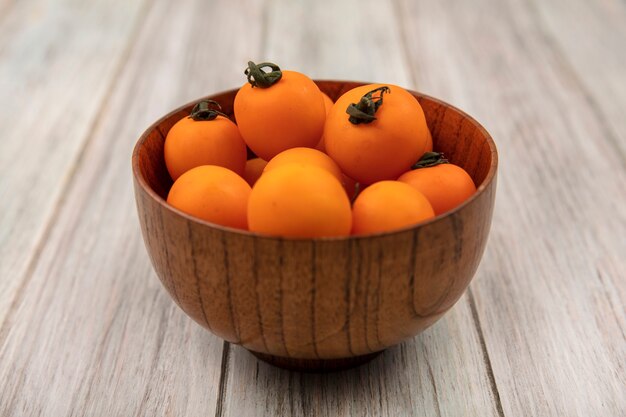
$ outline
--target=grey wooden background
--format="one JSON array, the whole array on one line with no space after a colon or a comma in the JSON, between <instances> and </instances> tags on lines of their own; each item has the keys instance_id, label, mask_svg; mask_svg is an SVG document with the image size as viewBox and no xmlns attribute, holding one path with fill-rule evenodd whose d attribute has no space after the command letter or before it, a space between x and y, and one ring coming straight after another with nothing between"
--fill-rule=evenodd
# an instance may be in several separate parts
<instances>
[{"instance_id":1,"label":"grey wooden background","mask_svg":"<svg viewBox=\"0 0 626 417\"><path fill-rule=\"evenodd\" d=\"M0 416L280 416L626 416L626 2L619 0L368 0L330 1L247 0L238 1L164 0L0 0ZM243 84L243 67L248 60L270 60L317 78L370 80L399 84L447 100L475 116L490 131L498 144L501 162L496 211L488 248L470 290L440 322L414 339L395 348L364 367L333 375L306 375L279 370L259 362L241 348L223 343L187 318L163 291L150 265L140 235L131 187L130 156L134 141L151 122L174 107L201 96Z\"/></svg>"}]
</instances>

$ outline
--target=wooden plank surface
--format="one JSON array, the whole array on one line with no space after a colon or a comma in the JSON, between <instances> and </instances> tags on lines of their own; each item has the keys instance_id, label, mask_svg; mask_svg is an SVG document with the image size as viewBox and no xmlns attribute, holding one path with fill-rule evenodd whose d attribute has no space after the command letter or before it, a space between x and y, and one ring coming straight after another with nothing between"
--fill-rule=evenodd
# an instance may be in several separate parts
<instances>
[{"instance_id":1,"label":"wooden plank surface","mask_svg":"<svg viewBox=\"0 0 626 417\"><path fill-rule=\"evenodd\" d=\"M87 415L201 415L214 413L219 389L223 342L189 320L174 304L155 277L145 251L137 222L131 183L130 156L135 141L148 125L166 111L196 97L240 82L241 72L225 66L223 73L214 70L225 62L244 62L261 48L255 37L260 31L258 3L251 1L235 7L210 9L201 1L171 2L162 0L151 6L106 107L101 109L100 118L69 187L65 189L61 208L15 310L0 349L0 415L82 416ZM213 34L233 31L246 32L252 38L226 44Z\"/></svg>"},{"instance_id":2,"label":"wooden plank surface","mask_svg":"<svg viewBox=\"0 0 626 417\"><path fill-rule=\"evenodd\" d=\"M15 296L22 284L22 280L50 221L77 159L99 114L99 107L106 100L109 86L114 81L141 13L143 1L104 1L97 0L79 4L68 1L41 2L35 1L0 3L0 130L0 196L2 203L0 214L0 299L0 328Z\"/></svg>"},{"instance_id":3,"label":"wooden plank surface","mask_svg":"<svg viewBox=\"0 0 626 417\"><path fill-rule=\"evenodd\" d=\"M626 84L623 79L626 68L626 55L623 51L626 44L626 3L619 0L599 1L591 2L582 0L568 1L544 1L532 0L527 7L528 14L536 20L541 29L543 43L559 56L559 64L573 74L574 82L580 84L587 106L602 125L604 139L611 144L613 152L618 153L626 162L626 119L623 112L626 107Z\"/></svg>"},{"instance_id":4,"label":"wooden plank surface","mask_svg":"<svg viewBox=\"0 0 626 417\"><path fill-rule=\"evenodd\" d=\"M223 399L225 416L285 415L290 416L399 416L409 415L440 416L472 415L479 416L498 416L497 403L490 388L483 355L475 330L472 313L466 299L462 299L440 322L413 340L385 352L378 358L363 367L335 374L304 374L282 370L258 361L249 353L240 347L232 345L228 367L227 388Z\"/></svg>"},{"instance_id":5,"label":"wooden plank surface","mask_svg":"<svg viewBox=\"0 0 626 417\"><path fill-rule=\"evenodd\" d=\"M622 110L626 104L626 4L617 0L588 1L489 0L308 2L247 0L237 3L151 0L132 2L0 2L0 230L0 415L202 415L257 416L262 415L605 416L626 416L626 222L625 121ZM129 164L131 148L142 130L164 112L191 99L242 84L242 65L249 59L268 59L318 78L379 80L414 88L453 103L478 118L494 136L500 151L499 189L490 243L470 292L435 326L363 367L338 374L310 375L284 371L259 362L240 347L228 345L200 328L178 309L160 286L146 256L135 215Z\"/></svg>"},{"instance_id":6,"label":"wooden plank surface","mask_svg":"<svg viewBox=\"0 0 626 417\"><path fill-rule=\"evenodd\" d=\"M586 98L588 94L559 54L545 42L545 29L525 3L484 0L470 4L459 2L402 2L401 15L405 17L405 38L414 40L410 49L413 66L435 96L448 97L484 122L500 148L499 192L490 242L482 264L483 277L471 285L505 415L619 416L626 412L624 287L626 242L625 176L622 159L609 136L602 135L606 127ZM440 40L437 49L427 42L428 37ZM428 62L448 70L444 75ZM487 17L491 24L482 24Z\"/></svg>"}]
</instances>

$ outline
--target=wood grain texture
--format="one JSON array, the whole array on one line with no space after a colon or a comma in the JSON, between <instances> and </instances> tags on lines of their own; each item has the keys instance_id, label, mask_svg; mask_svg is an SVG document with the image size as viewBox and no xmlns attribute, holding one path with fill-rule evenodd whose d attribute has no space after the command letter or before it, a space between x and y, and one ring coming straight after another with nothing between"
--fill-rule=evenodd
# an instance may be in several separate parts
<instances>
[{"instance_id":1,"label":"wood grain texture","mask_svg":"<svg viewBox=\"0 0 626 417\"><path fill-rule=\"evenodd\" d=\"M483 355L476 334L471 310L467 302L458 302L452 310L436 325L430 328L411 341L387 350L383 354L364 366L339 373L325 374L310 374L286 371L261 362L240 346L232 346L228 366L227 390L223 399L223 415L237 417L272 416L276 415L333 417L338 416L405 416L412 415L435 416L498 416L496 405L484 373ZM466 335L467 342L459 340L459 334Z\"/></svg>"},{"instance_id":2,"label":"wood grain texture","mask_svg":"<svg viewBox=\"0 0 626 417\"><path fill-rule=\"evenodd\" d=\"M448 104L414 93L421 105L432 133L434 148L444 153L451 162L465 168L478 188L476 194L460 207L431 221L401 231L374 236L327 239L286 239L257 235L208 223L189 216L166 204L165 198L172 181L167 175L163 153L165 139L171 126L189 113L195 102L164 116L146 131L138 141L132 160L138 213L146 246L159 277L182 309L196 321L224 339L264 354L281 357L285 365L287 358L314 360L351 358L377 352L414 336L440 318L462 295L477 268L487 239L495 195L497 160L495 145L485 130L471 118ZM326 81L317 84L333 100L360 84ZM231 114L237 89L204 98L219 103L226 114ZM241 328L256 330L242 335ZM296 365L300 369L304 362L297 360Z\"/></svg>"},{"instance_id":3,"label":"wood grain texture","mask_svg":"<svg viewBox=\"0 0 626 417\"><path fill-rule=\"evenodd\" d=\"M135 139L153 119L202 92L215 91L225 85L236 85L241 76L239 71L225 71L223 76L206 69L227 61L244 62L259 49L259 44L252 41L222 44L212 38L214 31L244 30L253 36L258 31L259 3L247 2L230 8L210 9L201 1L172 2L156 1L150 10L105 108L101 110L100 120L67 189L58 216L14 312L0 349L0 416L161 415L201 415L214 413L219 392L223 342L194 324L172 302L155 277L142 243L133 200L129 162Z\"/></svg>"},{"instance_id":4,"label":"wood grain texture","mask_svg":"<svg viewBox=\"0 0 626 417\"><path fill-rule=\"evenodd\" d=\"M3 199L0 214L0 284L0 329L21 285L48 224L53 217L63 189L99 115L99 107L106 100L110 84L114 82L141 12L143 1L95 1L83 4L66 1L28 1L0 6L0 118L0 195Z\"/></svg>"},{"instance_id":5,"label":"wood grain texture","mask_svg":"<svg viewBox=\"0 0 626 417\"><path fill-rule=\"evenodd\" d=\"M500 2L484 0L468 4L460 2L400 2L399 15L404 17L405 36L414 67L427 92L452 100L483 121L499 145L501 174L491 240L482 266L483 276L471 288L505 415L580 416L617 416L626 413L624 305L626 236L625 175L620 155L605 132L607 127L587 99L587 93L563 65L563 57L546 43L541 24L522 2ZM437 48L426 39L439 39Z\"/></svg>"},{"instance_id":6,"label":"wood grain texture","mask_svg":"<svg viewBox=\"0 0 626 417\"><path fill-rule=\"evenodd\" d=\"M403 53L400 33L396 28L396 19L393 8L376 0L348 0L337 2L326 0L316 2L308 1L295 2L287 0L272 0L266 9L266 36L263 47L263 56L280 64L282 67L304 72L314 79L333 79L367 81L385 80L385 82L413 88L405 55Z\"/></svg>"},{"instance_id":7,"label":"wood grain texture","mask_svg":"<svg viewBox=\"0 0 626 417\"><path fill-rule=\"evenodd\" d=\"M626 3L618 0L589 2L585 1L557 1L547 2L532 0L523 5L524 15L532 19L545 47L553 52L557 58L555 64L560 66L564 77L569 78L572 84L576 84L585 101L590 112L601 124L604 139L622 159L623 166L626 165L626 120L623 109L626 108L626 84L623 77L626 72L626 55L623 51L626 40Z\"/></svg>"}]
</instances>

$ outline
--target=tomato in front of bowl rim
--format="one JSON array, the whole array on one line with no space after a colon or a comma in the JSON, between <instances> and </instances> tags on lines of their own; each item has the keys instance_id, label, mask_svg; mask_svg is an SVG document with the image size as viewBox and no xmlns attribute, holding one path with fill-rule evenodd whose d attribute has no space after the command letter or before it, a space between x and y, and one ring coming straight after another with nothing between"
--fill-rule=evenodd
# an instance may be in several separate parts
<instances>
[{"instance_id":1,"label":"tomato in front of bowl rim","mask_svg":"<svg viewBox=\"0 0 626 417\"><path fill-rule=\"evenodd\" d=\"M353 222L352 233L357 235L390 231L415 224L434 217L434 212L428 200L424 195L407 184L397 181L384 180L373 184L364 189L356 198L353 205Z\"/></svg>"},{"instance_id":2,"label":"tomato in front of bowl rim","mask_svg":"<svg viewBox=\"0 0 626 417\"><path fill-rule=\"evenodd\" d=\"M202 101L195 106L188 117L181 119L171 128L166 136L164 147L164 157L167 169L173 180L178 179L182 174L191 169L203 165L215 165L227 168L240 175L243 175L247 154L246 147L237 127L221 110L219 104L214 101Z\"/></svg>"},{"instance_id":3,"label":"tomato in front of bowl rim","mask_svg":"<svg viewBox=\"0 0 626 417\"><path fill-rule=\"evenodd\" d=\"M431 152L426 154L413 166L413 170L407 172L401 175L397 180L408 184L425 195L431 203L436 215L444 213L456 207L473 195L476 191L476 187L472 179L468 173L460 167L448 162L441 153Z\"/></svg>"},{"instance_id":4,"label":"tomato in front of bowl rim","mask_svg":"<svg viewBox=\"0 0 626 417\"><path fill-rule=\"evenodd\" d=\"M223 167L211 165L206 165L193 168L183 174L174 182L167 196L167 203L188 214L210 222L225 226L243 229L247 229L247 205L251 189L248 183L233 171Z\"/></svg>"},{"instance_id":5,"label":"tomato in front of bowl rim","mask_svg":"<svg viewBox=\"0 0 626 417\"><path fill-rule=\"evenodd\" d=\"M248 207L248 223L250 231L272 235L303 238L345 236L350 234L352 222L352 215L349 198L337 178L324 169L314 165L298 163L289 163L266 172L258 179L251 192Z\"/></svg>"}]
</instances>

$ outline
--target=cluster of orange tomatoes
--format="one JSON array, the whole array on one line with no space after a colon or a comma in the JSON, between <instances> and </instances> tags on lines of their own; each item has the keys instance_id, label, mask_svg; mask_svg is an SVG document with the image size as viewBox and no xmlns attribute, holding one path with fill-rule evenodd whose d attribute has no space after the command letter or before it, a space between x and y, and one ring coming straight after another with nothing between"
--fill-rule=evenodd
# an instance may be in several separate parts
<instances>
[{"instance_id":1,"label":"cluster of orange tomatoes","mask_svg":"<svg viewBox=\"0 0 626 417\"><path fill-rule=\"evenodd\" d=\"M167 134L164 147L165 163L174 183L168 195L168 203L186 213L217 224L277 236L309 238L367 234L388 231L416 224L456 207L476 191L473 181L463 169L446 161L441 154L433 152L433 142L422 108L412 94L397 86L386 84L363 85L346 92L333 103L307 75L292 71L282 71L274 64L249 62L245 73L248 79L234 99L234 122L222 112L218 102L204 101L195 106L190 115L176 123ZM248 148L258 157L248 160Z\"/></svg>"}]
</instances>

